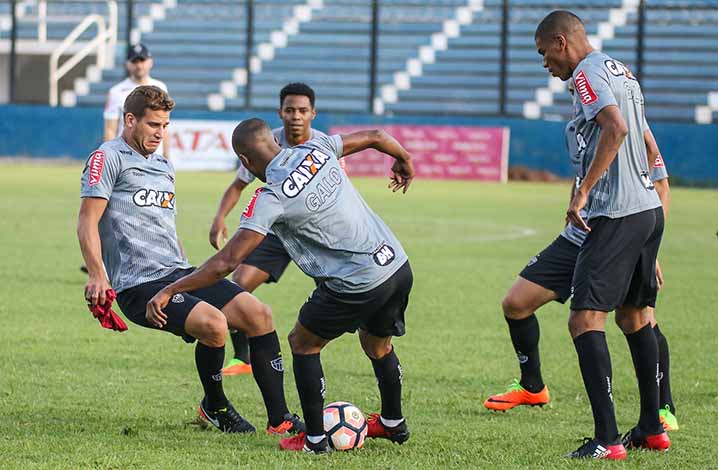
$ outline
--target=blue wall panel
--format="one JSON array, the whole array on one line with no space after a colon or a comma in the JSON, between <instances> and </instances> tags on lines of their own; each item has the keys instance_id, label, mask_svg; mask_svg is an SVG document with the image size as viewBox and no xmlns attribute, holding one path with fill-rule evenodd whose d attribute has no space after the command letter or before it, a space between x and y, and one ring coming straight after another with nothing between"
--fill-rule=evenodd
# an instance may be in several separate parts
<instances>
[{"instance_id":1,"label":"blue wall panel","mask_svg":"<svg viewBox=\"0 0 718 470\"><path fill-rule=\"evenodd\" d=\"M50 157L83 159L100 144L102 136L102 110L98 108L52 108L44 106L8 105L0 107L0 156ZM508 126L511 130L510 165L523 165L538 169L545 169L564 177L572 177L572 171L565 153L563 134L564 124L560 122L499 118L438 117L420 116L382 117L365 114L340 114L320 112L314 122L316 128L326 130L335 125L426 124L439 125L463 125ZM689 181L718 184L718 129L713 125L653 123L652 128L667 164L670 174ZM173 112L173 118L239 120L253 116L264 118L274 126L282 124L275 112L234 113L186 112L180 110Z\"/></svg>"}]
</instances>

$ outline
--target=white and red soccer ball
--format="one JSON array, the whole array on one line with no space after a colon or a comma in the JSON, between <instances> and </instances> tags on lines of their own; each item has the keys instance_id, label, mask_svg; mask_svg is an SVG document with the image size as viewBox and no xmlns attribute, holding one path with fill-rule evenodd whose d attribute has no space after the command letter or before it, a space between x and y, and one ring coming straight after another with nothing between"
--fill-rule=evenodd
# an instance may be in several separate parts
<instances>
[{"instance_id":1,"label":"white and red soccer ball","mask_svg":"<svg viewBox=\"0 0 718 470\"><path fill-rule=\"evenodd\" d=\"M367 432L367 425L365 417L359 409L351 403L345 402L335 402L325 406L323 417L324 428L328 438L330 446L336 450L349 450L361 448L366 438Z\"/></svg>"}]
</instances>

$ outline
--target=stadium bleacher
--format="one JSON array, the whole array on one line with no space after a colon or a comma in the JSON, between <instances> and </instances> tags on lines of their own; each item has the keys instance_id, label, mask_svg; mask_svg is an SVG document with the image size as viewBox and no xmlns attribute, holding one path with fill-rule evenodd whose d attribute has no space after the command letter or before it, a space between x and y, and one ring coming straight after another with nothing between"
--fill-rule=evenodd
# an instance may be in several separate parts
<instances>
[{"instance_id":1,"label":"stadium bleacher","mask_svg":"<svg viewBox=\"0 0 718 470\"><path fill-rule=\"evenodd\" d=\"M255 1L250 74L247 70L246 0L177 0L173 2L135 0L136 17L151 16L151 26L141 33L141 40L149 46L155 57L154 77L164 80L182 108L224 110L276 108L276 91L288 81L306 81L317 89L320 110L389 114L490 115L500 113L500 93L502 0L379 0L376 99L370 104L371 82L372 2L364 0L279 0ZM570 100L565 85L549 79L534 48L533 33L537 23L549 11L558 7L572 10L584 19L595 45L641 74L648 119L695 122L712 100L718 111L718 0L646 0L643 61L639 71L638 56L639 0L510 0L505 114L533 118L565 119L570 111ZM78 106L101 106L108 88L124 77L124 45L118 45L115 69L103 71L101 82L91 84L88 94L76 97ZM48 2L48 16L78 15L104 8L104 2ZM48 23L48 38L60 39L74 27L70 21ZM19 21L18 37L32 39L36 33L36 24ZM121 10L119 38L124 38L124 14ZM153 5L161 5L163 15L152 15ZM7 12L0 8L0 26ZM1 38L9 33L0 27Z\"/></svg>"}]
</instances>

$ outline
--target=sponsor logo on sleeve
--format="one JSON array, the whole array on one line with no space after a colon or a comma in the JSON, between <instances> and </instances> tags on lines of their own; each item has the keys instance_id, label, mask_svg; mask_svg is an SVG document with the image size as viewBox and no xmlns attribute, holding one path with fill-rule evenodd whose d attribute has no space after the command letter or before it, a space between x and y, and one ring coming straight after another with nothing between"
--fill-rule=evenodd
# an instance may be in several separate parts
<instances>
[{"instance_id":1,"label":"sponsor logo on sleeve","mask_svg":"<svg viewBox=\"0 0 718 470\"><path fill-rule=\"evenodd\" d=\"M661 155L659 154L655 157L654 164L654 168L661 168L665 167L665 165Z\"/></svg>"},{"instance_id":2,"label":"sponsor logo on sleeve","mask_svg":"<svg viewBox=\"0 0 718 470\"><path fill-rule=\"evenodd\" d=\"M88 161L88 186L94 186L100 183L104 167L105 159L105 155L104 151L98 150L92 153Z\"/></svg>"},{"instance_id":3,"label":"sponsor logo on sleeve","mask_svg":"<svg viewBox=\"0 0 718 470\"><path fill-rule=\"evenodd\" d=\"M576 74L575 79L575 84L576 92L580 100L584 105L588 105L596 102L598 98L589 81L583 69Z\"/></svg>"},{"instance_id":4,"label":"sponsor logo on sleeve","mask_svg":"<svg viewBox=\"0 0 718 470\"><path fill-rule=\"evenodd\" d=\"M375 262L377 264L380 266L386 266L393 262L395 258L395 251L390 245L384 244L376 251L372 255Z\"/></svg>"},{"instance_id":5,"label":"sponsor logo on sleeve","mask_svg":"<svg viewBox=\"0 0 718 470\"><path fill-rule=\"evenodd\" d=\"M133 196L133 202L140 207L156 207L173 210L175 207L175 193L164 191L159 191L152 189L142 188L135 192Z\"/></svg>"},{"instance_id":6,"label":"sponsor logo on sleeve","mask_svg":"<svg viewBox=\"0 0 718 470\"><path fill-rule=\"evenodd\" d=\"M311 182L318 173L320 169L324 167L326 163L331 157L318 150L312 150L289 175L282 184L282 192L289 198L294 198Z\"/></svg>"},{"instance_id":7,"label":"sponsor logo on sleeve","mask_svg":"<svg viewBox=\"0 0 718 470\"><path fill-rule=\"evenodd\" d=\"M245 218L252 218L257 200L259 196L263 189L261 187L256 190L242 214Z\"/></svg>"}]
</instances>

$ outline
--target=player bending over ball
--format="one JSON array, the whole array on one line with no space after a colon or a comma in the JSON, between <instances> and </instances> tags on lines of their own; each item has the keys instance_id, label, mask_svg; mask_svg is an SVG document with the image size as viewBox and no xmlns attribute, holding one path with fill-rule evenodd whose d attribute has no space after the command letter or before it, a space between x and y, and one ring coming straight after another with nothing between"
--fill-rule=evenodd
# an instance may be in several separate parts
<instances>
[{"instance_id":1,"label":"player bending over ball","mask_svg":"<svg viewBox=\"0 0 718 470\"><path fill-rule=\"evenodd\" d=\"M367 205L340 168L338 158L372 147L395 158L390 188L406 192L415 174L409 155L394 138L381 131L364 131L340 136L320 137L295 147L282 149L275 141L270 128L261 119L250 119L239 124L233 134L233 147L243 164L258 178L267 184L257 190L242 216L239 229L226 246L195 272L161 290L147 305L148 317L163 317L163 311L177 292L201 288L216 282L234 270L262 241L271 228L286 248L292 259L307 275L321 282L300 310L298 321L289 336L295 379L308 431L280 441L280 449L321 454L329 450L322 419L326 385L319 354L324 346L344 333L359 330L359 339L374 368L381 397L381 414L370 415L368 437L385 438L401 443L410 437L401 407L402 370L392 344L392 337L405 334L404 316L413 280L407 256L398 240L386 225Z\"/></svg>"}]
</instances>

